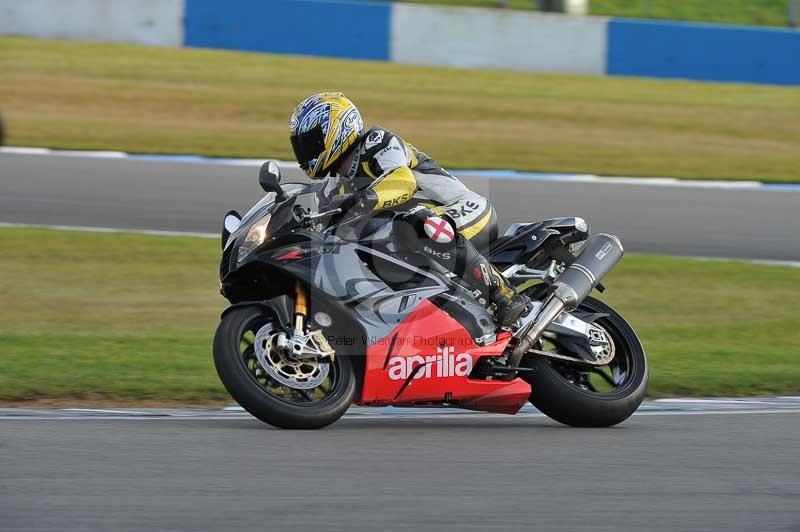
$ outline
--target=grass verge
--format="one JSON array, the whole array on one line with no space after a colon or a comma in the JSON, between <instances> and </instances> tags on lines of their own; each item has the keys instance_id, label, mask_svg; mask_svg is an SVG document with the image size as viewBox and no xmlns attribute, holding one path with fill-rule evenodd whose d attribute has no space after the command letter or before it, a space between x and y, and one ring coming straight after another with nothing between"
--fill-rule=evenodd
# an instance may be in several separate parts
<instances>
[{"instance_id":1,"label":"grass verge","mask_svg":"<svg viewBox=\"0 0 800 532\"><path fill-rule=\"evenodd\" d=\"M294 105L308 94L325 90L343 90L358 103L368 124L377 123L394 130L451 168L491 168L626 175L800 182L800 89L796 88L601 77L415 67L394 64L217 51L170 49L1 37L0 42L0 100L7 125L7 144L74 149L103 149L155 153L194 153L213 156L292 157L287 135L289 114Z\"/></svg>"},{"instance_id":2,"label":"grass verge","mask_svg":"<svg viewBox=\"0 0 800 532\"><path fill-rule=\"evenodd\" d=\"M589 0L589 14L622 17L635 17L734 24L780 26L788 26L789 21L787 0ZM438 5L465 6L494 8L498 5L498 0L402 0L408 2ZM512 9L531 10L538 6L538 0L508 0L508 7Z\"/></svg>"},{"instance_id":3,"label":"grass verge","mask_svg":"<svg viewBox=\"0 0 800 532\"><path fill-rule=\"evenodd\" d=\"M0 402L36 402L116 404L211 403L230 401L215 374L211 357L211 340L225 302L217 292L218 243L213 240L185 237L161 237L126 234L101 234L33 229L0 229L0 323ZM651 365L651 396L787 394L800 392L800 320L785 305L800 298L800 270L727 261L703 261L642 255L627 256L608 281L607 301L619 309L635 326L649 354Z\"/></svg>"}]
</instances>

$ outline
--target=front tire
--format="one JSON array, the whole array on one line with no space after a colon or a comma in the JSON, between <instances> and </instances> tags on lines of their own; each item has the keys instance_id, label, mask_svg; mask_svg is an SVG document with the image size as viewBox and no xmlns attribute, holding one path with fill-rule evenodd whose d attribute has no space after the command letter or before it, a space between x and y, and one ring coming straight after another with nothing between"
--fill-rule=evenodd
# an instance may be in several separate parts
<instances>
[{"instance_id":1,"label":"front tire","mask_svg":"<svg viewBox=\"0 0 800 532\"><path fill-rule=\"evenodd\" d=\"M262 421L276 427L288 429L319 429L336 421L344 414L352 402L355 392L355 378L350 358L346 355L335 356L330 365L328 376L318 387L311 389L293 389L274 380L264 371L255 355L254 340L255 333L276 319L266 310L259 307L246 307L232 310L224 315L215 335L213 351L216 370L227 391L245 410Z\"/></svg>"},{"instance_id":2,"label":"front tire","mask_svg":"<svg viewBox=\"0 0 800 532\"><path fill-rule=\"evenodd\" d=\"M522 365L532 368L534 372L527 372L522 376L532 387L530 402L549 417L563 424L578 427L609 427L624 421L635 412L645 397L649 378L649 371L645 351L633 329L612 307L592 297L588 297L577 309L584 312L608 314L594 322L606 330L614 342L617 352L607 367L600 368L562 361L533 354L526 356ZM607 381L607 389L601 389L590 380L590 376ZM601 368L604 375L598 375Z\"/></svg>"}]
</instances>

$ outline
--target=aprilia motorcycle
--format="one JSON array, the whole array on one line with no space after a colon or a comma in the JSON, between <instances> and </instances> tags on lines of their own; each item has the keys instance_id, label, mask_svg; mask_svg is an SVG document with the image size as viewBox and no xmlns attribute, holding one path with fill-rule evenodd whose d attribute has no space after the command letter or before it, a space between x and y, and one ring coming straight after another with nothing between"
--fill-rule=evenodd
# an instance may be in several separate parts
<instances>
[{"instance_id":1,"label":"aprilia motorcycle","mask_svg":"<svg viewBox=\"0 0 800 532\"><path fill-rule=\"evenodd\" d=\"M316 213L302 203L320 192L324 184L281 184L277 164L266 162L258 177L266 195L243 217L232 211L226 215L222 234L221 291L232 305L224 311L214 341L214 361L219 376L231 396L254 417L279 428L318 429L337 421L353 403L360 405L446 406L510 414L514 414L528 401L553 419L572 426L611 426L627 419L638 407L647 391L648 369L644 348L631 327L614 309L590 295L593 289L604 290L601 280L624 255L620 240L608 234L589 235L589 227L582 218L563 218L513 225L482 253L534 302L534 310L512 327L498 329L491 314L453 274L419 254L405 251L392 238L391 213L342 219L341 208Z\"/></svg>"}]
</instances>

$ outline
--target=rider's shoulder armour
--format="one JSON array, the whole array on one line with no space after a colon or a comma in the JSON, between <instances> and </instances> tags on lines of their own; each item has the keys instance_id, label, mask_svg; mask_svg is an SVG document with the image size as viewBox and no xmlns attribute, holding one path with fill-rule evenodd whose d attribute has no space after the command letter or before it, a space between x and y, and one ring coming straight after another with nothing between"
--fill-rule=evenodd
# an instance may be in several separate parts
<instances>
[{"instance_id":1,"label":"rider's shoulder armour","mask_svg":"<svg viewBox=\"0 0 800 532\"><path fill-rule=\"evenodd\" d=\"M359 153L359 163L356 175L376 179L396 168L403 166L410 166L411 162L405 142L389 131L379 126L374 126L364 133Z\"/></svg>"}]
</instances>

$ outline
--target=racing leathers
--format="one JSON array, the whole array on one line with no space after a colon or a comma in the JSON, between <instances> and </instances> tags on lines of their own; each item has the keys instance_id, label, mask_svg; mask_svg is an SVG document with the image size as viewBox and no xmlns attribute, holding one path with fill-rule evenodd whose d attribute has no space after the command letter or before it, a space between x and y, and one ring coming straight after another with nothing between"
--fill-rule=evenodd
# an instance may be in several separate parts
<instances>
[{"instance_id":1,"label":"racing leathers","mask_svg":"<svg viewBox=\"0 0 800 532\"><path fill-rule=\"evenodd\" d=\"M516 321L528 307L528 299L517 294L504 278L476 249L496 239L498 233L496 213L488 200L467 188L463 183L444 170L430 157L399 137L378 126L374 126L365 132L354 148L352 163L344 175L335 174L328 177L321 197L328 199L337 196L351 198L350 205L357 204L359 209L375 211L390 210L397 213L393 222L393 228L399 244L412 251L423 253L457 275L476 293L478 300L487 306L495 304L495 317L500 325L507 326Z\"/></svg>"}]
</instances>

